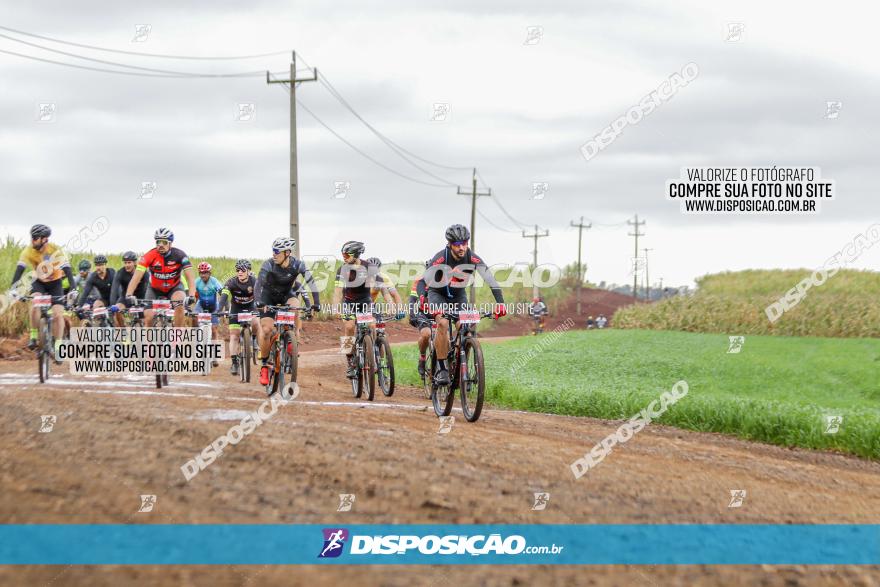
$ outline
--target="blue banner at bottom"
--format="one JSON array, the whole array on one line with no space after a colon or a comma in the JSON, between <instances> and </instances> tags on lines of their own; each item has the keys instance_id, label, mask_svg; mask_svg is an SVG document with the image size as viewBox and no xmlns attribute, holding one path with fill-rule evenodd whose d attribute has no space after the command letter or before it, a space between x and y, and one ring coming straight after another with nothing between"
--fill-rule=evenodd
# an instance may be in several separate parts
<instances>
[{"instance_id":1,"label":"blue banner at bottom","mask_svg":"<svg viewBox=\"0 0 880 587\"><path fill-rule=\"evenodd\" d=\"M660 525L273 525L0 525L0 564L100 565L105 564L129 565L398 564L546 564L585 565L626 564L662 565L719 564L797 564L880 565L880 525Z\"/></svg>"}]
</instances>

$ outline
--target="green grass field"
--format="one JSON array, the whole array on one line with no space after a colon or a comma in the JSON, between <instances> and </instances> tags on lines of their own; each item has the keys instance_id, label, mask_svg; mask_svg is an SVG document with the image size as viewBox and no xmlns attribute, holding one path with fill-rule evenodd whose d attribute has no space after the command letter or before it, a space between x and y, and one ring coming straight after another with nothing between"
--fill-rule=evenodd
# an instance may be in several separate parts
<instances>
[{"instance_id":1,"label":"green grass field","mask_svg":"<svg viewBox=\"0 0 880 587\"><path fill-rule=\"evenodd\" d=\"M633 330L608 330L600 331L568 331L540 350L536 337L483 345L487 372L487 401L494 405L523 410L611 419L629 419L681 379L687 381L690 391L657 421L663 424L692 430L732 434L746 439L788 446L837 450L880 460L880 379L877 374L880 357L880 343L874 340L768 336L747 336L740 354L728 354L728 336L680 332ZM413 344L395 348L396 371L399 382L420 385L416 370L417 350ZM841 415L844 421L836 434L826 434L826 416ZM532 351L535 355L519 369L514 367Z\"/></svg>"}]
</instances>

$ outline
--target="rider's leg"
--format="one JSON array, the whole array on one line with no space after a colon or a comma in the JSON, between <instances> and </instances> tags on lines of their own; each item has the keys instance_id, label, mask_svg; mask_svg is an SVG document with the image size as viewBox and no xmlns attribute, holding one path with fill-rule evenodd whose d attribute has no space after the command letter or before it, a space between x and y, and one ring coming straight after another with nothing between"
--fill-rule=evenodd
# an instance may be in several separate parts
<instances>
[{"instance_id":1,"label":"rider's leg","mask_svg":"<svg viewBox=\"0 0 880 587\"><path fill-rule=\"evenodd\" d=\"M186 299L186 294L181 287L172 291L170 298L172 301L181 302L175 309L173 323L175 327L185 327L185 311L182 303Z\"/></svg>"}]
</instances>

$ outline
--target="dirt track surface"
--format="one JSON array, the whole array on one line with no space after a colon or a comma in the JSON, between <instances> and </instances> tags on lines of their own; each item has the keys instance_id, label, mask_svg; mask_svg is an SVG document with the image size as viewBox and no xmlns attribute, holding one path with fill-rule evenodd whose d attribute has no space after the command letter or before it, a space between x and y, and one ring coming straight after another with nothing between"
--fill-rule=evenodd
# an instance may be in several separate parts
<instances>
[{"instance_id":1,"label":"dirt track surface","mask_svg":"<svg viewBox=\"0 0 880 587\"><path fill-rule=\"evenodd\" d=\"M580 480L574 480L568 465L616 427L615 422L487 409L477 424L467 424L459 414L451 433L438 435L438 420L419 390L402 386L390 399L378 393L374 403L354 399L342 372L342 357L332 350L303 351L300 361L300 396L187 483L179 467L266 399L258 384L240 384L223 364L208 377L172 377L171 386L157 393L149 378L117 380L71 376L65 367L53 367L54 377L48 386L36 383L35 361L0 361L0 438L4 454L0 467L0 522L12 523L422 523L880 523L880 464L845 456L759 445L711 434L700 434L651 425ZM545 566L469 567L271 567L247 566L205 567L0 567L0 584L103 585L149 584L220 585L683 585L880 585L880 569L873 567ZM157 494L157 506L152 513L137 513L141 494ZM336 512L341 492L357 495L352 512ZM548 509L532 512L533 492L550 492ZM740 508L728 508L731 489L745 489L748 495ZM42 414L56 414L57 421L51 433L38 433Z\"/></svg>"}]
</instances>

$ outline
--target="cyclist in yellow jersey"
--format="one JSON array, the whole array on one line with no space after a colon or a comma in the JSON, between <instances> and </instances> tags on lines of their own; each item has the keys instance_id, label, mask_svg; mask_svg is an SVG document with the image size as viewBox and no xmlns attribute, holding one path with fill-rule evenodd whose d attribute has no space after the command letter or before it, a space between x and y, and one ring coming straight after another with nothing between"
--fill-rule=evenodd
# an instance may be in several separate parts
<instances>
[{"instance_id":1,"label":"cyclist in yellow jersey","mask_svg":"<svg viewBox=\"0 0 880 587\"><path fill-rule=\"evenodd\" d=\"M367 258L367 262L371 264L379 270L377 277L373 282L370 293L372 301L375 303L381 293L388 304L402 305L402 300L397 290L392 284L392 278L386 273L381 271L382 264L380 259L376 257Z\"/></svg>"},{"instance_id":2,"label":"cyclist in yellow jersey","mask_svg":"<svg viewBox=\"0 0 880 587\"><path fill-rule=\"evenodd\" d=\"M12 281L12 294L15 298L28 293L46 294L52 296L52 308L56 355L64 334L63 303L64 294L62 282L65 276L71 284L74 278L69 262L60 247L48 241L52 231L48 226L37 224L30 229L31 244L22 250ZM29 315L29 323L30 327L28 348L32 350L37 346L37 326L40 318L39 311L32 306ZM22 283L21 279L28 266L33 270Z\"/></svg>"}]
</instances>

